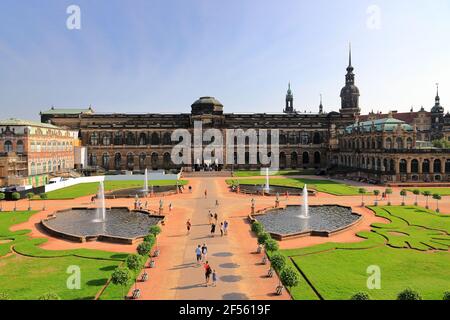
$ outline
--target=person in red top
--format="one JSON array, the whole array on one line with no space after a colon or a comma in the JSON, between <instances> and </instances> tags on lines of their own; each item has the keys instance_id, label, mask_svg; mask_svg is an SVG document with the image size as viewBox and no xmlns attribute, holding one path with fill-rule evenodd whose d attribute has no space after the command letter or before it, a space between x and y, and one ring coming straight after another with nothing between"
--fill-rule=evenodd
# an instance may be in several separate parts
<instances>
[{"instance_id":1,"label":"person in red top","mask_svg":"<svg viewBox=\"0 0 450 320\"><path fill-rule=\"evenodd\" d=\"M207 260L204 265L205 275L205 286L208 287L210 279L210 278L212 271L211 266L210 268L209 264Z\"/></svg>"}]
</instances>

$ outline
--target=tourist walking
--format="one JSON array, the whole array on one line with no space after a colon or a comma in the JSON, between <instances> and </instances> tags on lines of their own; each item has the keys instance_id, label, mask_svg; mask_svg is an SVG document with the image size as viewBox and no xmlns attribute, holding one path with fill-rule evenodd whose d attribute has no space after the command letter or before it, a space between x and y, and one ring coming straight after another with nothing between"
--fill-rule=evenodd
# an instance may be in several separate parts
<instances>
[{"instance_id":1,"label":"tourist walking","mask_svg":"<svg viewBox=\"0 0 450 320\"><path fill-rule=\"evenodd\" d=\"M202 261L206 261L207 259L208 249L205 243L204 243L202 247L201 248L201 255Z\"/></svg>"},{"instance_id":2,"label":"tourist walking","mask_svg":"<svg viewBox=\"0 0 450 320\"><path fill-rule=\"evenodd\" d=\"M217 281L217 274L215 268L212 272L212 286L215 287L216 287Z\"/></svg>"},{"instance_id":3,"label":"tourist walking","mask_svg":"<svg viewBox=\"0 0 450 320\"><path fill-rule=\"evenodd\" d=\"M222 221L220 224L220 228L221 236L222 238L224 234L224 225Z\"/></svg>"},{"instance_id":4,"label":"tourist walking","mask_svg":"<svg viewBox=\"0 0 450 320\"><path fill-rule=\"evenodd\" d=\"M211 226L211 236L214 237L215 235L216 224L214 223L212 223Z\"/></svg>"},{"instance_id":5,"label":"tourist walking","mask_svg":"<svg viewBox=\"0 0 450 320\"><path fill-rule=\"evenodd\" d=\"M218 222L218 215L216 212L214 215L215 224L219 223Z\"/></svg>"},{"instance_id":6,"label":"tourist walking","mask_svg":"<svg viewBox=\"0 0 450 320\"><path fill-rule=\"evenodd\" d=\"M212 275L212 270L207 260L204 265L205 277L205 286L208 287L210 279L211 273Z\"/></svg>"},{"instance_id":7,"label":"tourist walking","mask_svg":"<svg viewBox=\"0 0 450 320\"><path fill-rule=\"evenodd\" d=\"M228 230L229 224L227 220L225 220L224 223L223 227L224 233L224 235L228 235Z\"/></svg>"},{"instance_id":8,"label":"tourist walking","mask_svg":"<svg viewBox=\"0 0 450 320\"><path fill-rule=\"evenodd\" d=\"M202 258L202 249L200 245L199 244L195 251L196 255L196 260L198 265L201 264Z\"/></svg>"},{"instance_id":9,"label":"tourist walking","mask_svg":"<svg viewBox=\"0 0 450 320\"><path fill-rule=\"evenodd\" d=\"M204 194L206 200L207 198L207 189L205 189Z\"/></svg>"},{"instance_id":10,"label":"tourist walking","mask_svg":"<svg viewBox=\"0 0 450 320\"><path fill-rule=\"evenodd\" d=\"M217 207L219 207L219 202L216 198L215 205Z\"/></svg>"},{"instance_id":11,"label":"tourist walking","mask_svg":"<svg viewBox=\"0 0 450 320\"><path fill-rule=\"evenodd\" d=\"M188 219L186 223L187 232L188 236L190 234L191 224L190 219ZM200 253L201 255L201 252Z\"/></svg>"},{"instance_id":12,"label":"tourist walking","mask_svg":"<svg viewBox=\"0 0 450 320\"><path fill-rule=\"evenodd\" d=\"M213 224L212 223L213 215L210 209L208 213L208 217L209 225Z\"/></svg>"},{"instance_id":13,"label":"tourist walking","mask_svg":"<svg viewBox=\"0 0 450 320\"><path fill-rule=\"evenodd\" d=\"M170 204L169 202L169 212L171 212L173 207L171 202Z\"/></svg>"},{"instance_id":14,"label":"tourist walking","mask_svg":"<svg viewBox=\"0 0 450 320\"><path fill-rule=\"evenodd\" d=\"M189 193L192 193L192 186L190 186L188 187Z\"/></svg>"}]
</instances>

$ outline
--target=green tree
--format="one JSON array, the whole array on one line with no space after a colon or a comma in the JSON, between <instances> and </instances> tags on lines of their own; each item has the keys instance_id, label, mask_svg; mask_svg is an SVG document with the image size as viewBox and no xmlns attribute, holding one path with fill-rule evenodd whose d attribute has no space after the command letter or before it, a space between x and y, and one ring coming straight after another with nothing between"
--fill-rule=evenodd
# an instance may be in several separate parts
<instances>
[{"instance_id":1,"label":"green tree","mask_svg":"<svg viewBox=\"0 0 450 320\"><path fill-rule=\"evenodd\" d=\"M371 299L368 293L364 292L359 292L355 294L349 299L352 300L371 300Z\"/></svg>"},{"instance_id":2,"label":"green tree","mask_svg":"<svg viewBox=\"0 0 450 320\"><path fill-rule=\"evenodd\" d=\"M154 235L152 234L147 235L144 239L144 242L150 243L153 248L153 244L154 245L156 240Z\"/></svg>"},{"instance_id":3,"label":"green tree","mask_svg":"<svg viewBox=\"0 0 450 320\"><path fill-rule=\"evenodd\" d=\"M359 194L361 194L361 206L362 206L366 205L364 203L364 196L367 192L368 191L364 188L359 188L358 191Z\"/></svg>"},{"instance_id":4,"label":"green tree","mask_svg":"<svg viewBox=\"0 0 450 320\"><path fill-rule=\"evenodd\" d=\"M148 242L143 242L138 245L137 250L138 254L142 256L148 256L150 253L152 248L152 244Z\"/></svg>"},{"instance_id":5,"label":"green tree","mask_svg":"<svg viewBox=\"0 0 450 320\"><path fill-rule=\"evenodd\" d=\"M258 239L257 240L259 245L266 245L264 244L268 241L267 240L271 239L271 238L270 234L266 232L263 232L258 235Z\"/></svg>"},{"instance_id":6,"label":"green tree","mask_svg":"<svg viewBox=\"0 0 450 320\"><path fill-rule=\"evenodd\" d=\"M415 201L414 205L417 206L418 204L418 197L420 194L421 193L419 189L415 189L414 188L413 193L415 196Z\"/></svg>"},{"instance_id":7,"label":"green tree","mask_svg":"<svg viewBox=\"0 0 450 320\"><path fill-rule=\"evenodd\" d=\"M443 300L448 301L450 301L450 291L446 291L445 293L444 291Z\"/></svg>"},{"instance_id":8,"label":"green tree","mask_svg":"<svg viewBox=\"0 0 450 320\"><path fill-rule=\"evenodd\" d=\"M402 196L402 206L406 205L405 204L405 198L407 195L407 190L403 189L400 191L400 195Z\"/></svg>"},{"instance_id":9,"label":"green tree","mask_svg":"<svg viewBox=\"0 0 450 320\"><path fill-rule=\"evenodd\" d=\"M394 191L390 188L387 188L385 191L386 196L387 194L388 202L388 206L392 205L391 204L390 200L390 196L393 192Z\"/></svg>"},{"instance_id":10,"label":"green tree","mask_svg":"<svg viewBox=\"0 0 450 320\"><path fill-rule=\"evenodd\" d=\"M14 210L15 211L17 211L17 201L20 200L21 196L20 193L16 192L12 193L11 197L13 198L11 199L15 201Z\"/></svg>"},{"instance_id":11,"label":"green tree","mask_svg":"<svg viewBox=\"0 0 450 320\"><path fill-rule=\"evenodd\" d=\"M436 193L435 195L434 193L432 197L435 201L436 199L436 206L437 204L436 212L440 213L438 212L440 211L439 208L439 202L442 198L441 195Z\"/></svg>"},{"instance_id":12,"label":"green tree","mask_svg":"<svg viewBox=\"0 0 450 320\"><path fill-rule=\"evenodd\" d=\"M422 300L421 296L420 295L417 291L412 290L411 288L407 288L399 293L397 297L397 300Z\"/></svg>"},{"instance_id":13,"label":"green tree","mask_svg":"<svg viewBox=\"0 0 450 320\"><path fill-rule=\"evenodd\" d=\"M136 284L136 280L140 271L142 268L144 263L143 258L142 256L136 254L132 254L128 256L125 261L127 268L133 272L135 281L135 286Z\"/></svg>"},{"instance_id":14,"label":"green tree","mask_svg":"<svg viewBox=\"0 0 450 320\"><path fill-rule=\"evenodd\" d=\"M289 289L298 285L300 280L300 277L297 271L296 271L291 267L286 267L281 271L280 278L280 279L284 286L285 286Z\"/></svg>"},{"instance_id":15,"label":"green tree","mask_svg":"<svg viewBox=\"0 0 450 320\"><path fill-rule=\"evenodd\" d=\"M380 191L378 190L374 190L373 193L376 197L376 200L378 200L378 195L379 197Z\"/></svg>"},{"instance_id":16,"label":"green tree","mask_svg":"<svg viewBox=\"0 0 450 320\"><path fill-rule=\"evenodd\" d=\"M256 221L255 220L252 224L251 228L253 232L257 235L258 235L262 232L264 231L264 227L263 226L260 222Z\"/></svg>"},{"instance_id":17,"label":"green tree","mask_svg":"<svg viewBox=\"0 0 450 320\"><path fill-rule=\"evenodd\" d=\"M277 253L272 254L270 259L272 267L277 271L281 271L284 267L285 268L287 262L286 261L286 257L280 253L279 252L275 252Z\"/></svg>"},{"instance_id":18,"label":"green tree","mask_svg":"<svg viewBox=\"0 0 450 320\"><path fill-rule=\"evenodd\" d=\"M155 237L155 245L157 251L157 245L158 247L157 241L157 237L161 232L162 231L160 226L156 225L151 225L153 226L150 226L149 230L149 234L153 234Z\"/></svg>"},{"instance_id":19,"label":"green tree","mask_svg":"<svg viewBox=\"0 0 450 320\"><path fill-rule=\"evenodd\" d=\"M61 300L61 298L55 293L50 292L45 294L44 294L39 297L38 300Z\"/></svg>"},{"instance_id":20,"label":"green tree","mask_svg":"<svg viewBox=\"0 0 450 320\"><path fill-rule=\"evenodd\" d=\"M444 138L441 139L433 140L432 143L435 148L448 149L450 149L450 142L448 141Z\"/></svg>"},{"instance_id":21,"label":"green tree","mask_svg":"<svg viewBox=\"0 0 450 320\"><path fill-rule=\"evenodd\" d=\"M0 193L0 212L3 211L2 203L5 198L5 193Z\"/></svg>"},{"instance_id":22,"label":"green tree","mask_svg":"<svg viewBox=\"0 0 450 320\"><path fill-rule=\"evenodd\" d=\"M271 238L267 240L264 245L266 251L269 252L273 252L278 250L279 249L279 245L277 241Z\"/></svg>"},{"instance_id":23,"label":"green tree","mask_svg":"<svg viewBox=\"0 0 450 320\"><path fill-rule=\"evenodd\" d=\"M111 281L114 285L118 285L122 287L122 297L125 298L124 288L129 284L131 278L131 274L130 270L126 267L117 267L111 276Z\"/></svg>"},{"instance_id":24,"label":"green tree","mask_svg":"<svg viewBox=\"0 0 450 320\"><path fill-rule=\"evenodd\" d=\"M28 209L28 211L31 211L32 207L31 209L31 200L34 198L35 194L31 192L30 192L26 194L26 196L28 200L29 204Z\"/></svg>"},{"instance_id":25,"label":"green tree","mask_svg":"<svg viewBox=\"0 0 450 320\"><path fill-rule=\"evenodd\" d=\"M432 194L431 191L427 190L426 190L422 192L422 195L426 197L426 209L429 209L429 201L428 203L429 198Z\"/></svg>"}]
</instances>

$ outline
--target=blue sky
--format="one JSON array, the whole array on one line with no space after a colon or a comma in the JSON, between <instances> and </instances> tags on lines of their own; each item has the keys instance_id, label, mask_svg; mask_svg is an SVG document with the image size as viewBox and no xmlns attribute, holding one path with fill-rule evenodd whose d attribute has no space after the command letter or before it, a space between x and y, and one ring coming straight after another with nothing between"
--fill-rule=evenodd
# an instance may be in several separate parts
<instances>
[{"instance_id":1,"label":"blue sky","mask_svg":"<svg viewBox=\"0 0 450 320\"><path fill-rule=\"evenodd\" d=\"M325 111L338 110L340 105L339 92L344 83L349 40L352 44L356 80L361 92L361 106L364 112L383 110L408 111L412 106L430 108L434 104L435 83L439 81L441 101L447 111L450 104L450 43L448 39L450 28L450 2L446 0L399 0L367 1L357 0L279 1L247 0L94 0L26 0L0 0L0 102L1 118L13 117L37 119L39 111L53 106L72 107L92 105L97 112L189 112L191 103L202 95L216 96L224 105L226 112L279 112L283 109L287 83L291 81L297 109L316 112L318 108L319 94L323 94ZM71 3L81 7L81 30L67 30L66 25L66 9ZM372 15L367 9L374 5L380 9L379 29L368 27Z\"/></svg>"}]
</instances>

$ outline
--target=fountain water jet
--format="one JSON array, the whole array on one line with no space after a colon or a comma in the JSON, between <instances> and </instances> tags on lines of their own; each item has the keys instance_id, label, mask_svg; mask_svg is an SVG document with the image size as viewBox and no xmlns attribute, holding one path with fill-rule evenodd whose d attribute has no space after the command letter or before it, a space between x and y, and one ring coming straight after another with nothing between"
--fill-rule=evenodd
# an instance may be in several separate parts
<instances>
[{"instance_id":1,"label":"fountain water jet","mask_svg":"<svg viewBox=\"0 0 450 320\"><path fill-rule=\"evenodd\" d=\"M303 203L301 206L301 213L299 217L302 219L309 219L309 210L308 197L308 193L307 186L305 183L303 190Z\"/></svg>"},{"instance_id":2,"label":"fountain water jet","mask_svg":"<svg viewBox=\"0 0 450 320\"><path fill-rule=\"evenodd\" d=\"M144 184L144 192L147 193L149 192L148 183L148 170L146 167L145 171Z\"/></svg>"},{"instance_id":3,"label":"fountain water jet","mask_svg":"<svg viewBox=\"0 0 450 320\"><path fill-rule=\"evenodd\" d=\"M269 168L266 168L266 182L264 190L265 192L269 193L270 189L269 173Z\"/></svg>"},{"instance_id":4,"label":"fountain water jet","mask_svg":"<svg viewBox=\"0 0 450 320\"><path fill-rule=\"evenodd\" d=\"M100 181L99 191L98 193L98 197L100 205L98 209L97 207L97 218L93 221L96 222L105 222L106 220L106 206L105 201L104 182L102 181Z\"/></svg>"}]
</instances>

